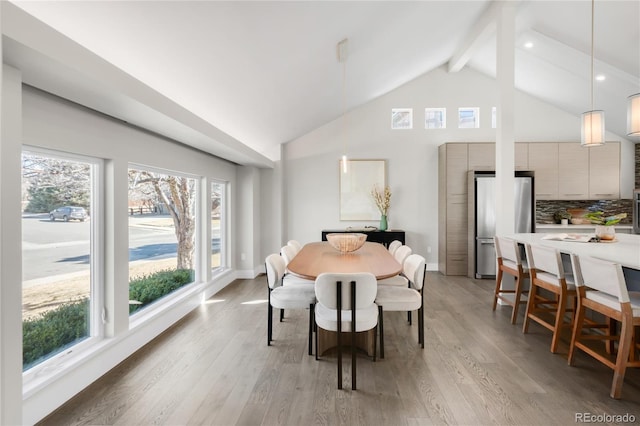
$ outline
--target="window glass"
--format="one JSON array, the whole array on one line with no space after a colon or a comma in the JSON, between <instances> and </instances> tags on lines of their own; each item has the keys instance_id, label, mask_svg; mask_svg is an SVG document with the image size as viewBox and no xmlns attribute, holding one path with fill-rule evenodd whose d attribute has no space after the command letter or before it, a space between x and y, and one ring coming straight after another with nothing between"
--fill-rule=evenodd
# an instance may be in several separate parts
<instances>
[{"instance_id":1,"label":"window glass","mask_svg":"<svg viewBox=\"0 0 640 426\"><path fill-rule=\"evenodd\" d=\"M391 125L392 129L412 129L412 108L392 108L392 123Z\"/></svg>"},{"instance_id":2,"label":"window glass","mask_svg":"<svg viewBox=\"0 0 640 426\"><path fill-rule=\"evenodd\" d=\"M194 281L196 220L195 216L196 186L196 179L137 167L129 169L129 203L128 207L129 219L129 308L130 314L136 312L185 285Z\"/></svg>"},{"instance_id":3,"label":"window glass","mask_svg":"<svg viewBox=\"0 0 640 426\"><path fill-rule=\"evenodd\" d=\"M475 107L466 107L464 108L459 108L459 113L458 128L480 128L479 115L479 108Z\"/></svg>"},{"instance_id":4,"label":"window glass","mask_svg":"<svg viewBox=\"0 0 640 426\"><path fill-rule=\"evenodd\" d=\"M224 210L225 184L217 182L212 182L211 185L211 240L212 254L211 265L213 270L225 266L224 262L224 258L222 250L224 238L223 232L224 228Z\"/></svg>"},{"instance_id":5,"label":"window glass","mask_svg":"<svg viewBox=\"0 0 640 426\"><path fill-rule=\"evenodd\" d=\"M22 155L22 244L23 272L22 290L23 352L23 370L27 370L98 332L94 327L92 334L91 306L96 304L92 271L95 260L92 227L97 227L92 212L97 163L46 153L24 151Z\"/></svg>"},{"instance_id":6,"label":"window glass","mask_svg":"<svg viewBox=\"0 0 640 426\"><path fill-rule=\"evenodd\" d=\"M442 129L446 128L446 108L425 108L425 129Z\"/></svg>"}]
</instances>

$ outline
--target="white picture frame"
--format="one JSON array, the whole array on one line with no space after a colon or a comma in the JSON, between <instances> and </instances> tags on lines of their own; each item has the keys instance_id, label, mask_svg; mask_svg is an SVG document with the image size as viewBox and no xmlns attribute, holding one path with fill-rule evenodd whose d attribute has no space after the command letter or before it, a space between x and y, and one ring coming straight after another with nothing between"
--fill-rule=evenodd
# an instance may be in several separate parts
<instances>
[{"instance_id":1,"label":"white picture frame","mask_svg":"<svg viewBox=\"0 0 640 426\"><path fill-rule=\"evenodd\" d=\"M380 189L386 187L386 160L347 160L346 173L343 168L343 160L339 160L340 186L340 221L380 221L381 214L376 205L371 193L372 189L377 185Z\"/></svg>"}]
</instances>

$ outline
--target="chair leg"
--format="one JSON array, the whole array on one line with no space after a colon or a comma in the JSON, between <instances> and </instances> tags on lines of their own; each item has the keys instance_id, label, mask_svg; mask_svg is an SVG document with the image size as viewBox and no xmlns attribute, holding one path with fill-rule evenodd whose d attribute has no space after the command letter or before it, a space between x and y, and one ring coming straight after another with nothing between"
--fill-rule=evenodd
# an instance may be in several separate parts
<instances>
[{"instance_id":1,"label":"chair leg","mask_svg":"<svg viewBox=\"0 0 640 426\"><path fill-rule=\"evenodd\" d=\"M308 341L308 355L312 355L312 340L313 334L314 312L314 305L310 303L309 308L309 320Z\"/></svg>"},{"instance_id":2,"label":"chair leg","mask_svg":"<svg viewBox=\"0 0 640 426\"><path fill-rule=\"evenodd\" d=\"M356 379L356 375L357 371L356 364L356 326L357 322L356 313L357 312L356 305L356 282L352 280L350 284L351 296L351 341L352 363L352 390L357 390Z\"/></svg>"},{"instance_id":3,"label":"chair leg","mask_svg":"<svg viewBox=\"0 0 640 426\"><path fill-rule=\"evenodd\" d=\"M379 318L378 321L379 325L380 341L380 358L384 360L384 326L383 311L383 307L380 305L378 305Z\"/></svg>"},{"instance_id":4,"label":"chair leg","mask_svg":"<svg viewBox=\"0 0 640 426\"><path fill-rule=\"evenodd\" d=\"M269 347L272 340L272 307L270 303L268 305L268 316L267 321L268 319L267 328L267 343Z\"/></svg>"},{"instance_id":5,"label":"chair leg","mask_svg":"<svg viewBox=\"0 0 640 426\"><path fill-rule=\"evenodd\" d=\"M500 290L501 283L502 281L503 271L502 271L499 266L498 269L496 277L496 283L493 300L492 310L494 311L496 310L498 297Z\"/></svg>"},{"instance_id":6,"label":"chair leg","mask_svg":"<svg viewBox=\"0 0 640 426\"><path fill-rule=\"evenodd\" d=\"M377 340L377 325L375 330L374 328L374 332L373 351L373 362L376 362Z\"/></svg>"},{"instance_id":7,"label":"chair leg","mask_svg":"<svg viewBox=\"0 0 640 426\"><path fill-rule=\"evenodd\" d=\"M522 285L521 281L522 281L521 277L517 277L515 280L515 296L513 309L512 311L511 324L515 324L517 319L517 315L519 310L521 294L522 292ZM494 309L495 311L495 306Z\"/></svg>"},{"instance_id":8,"label":"chair leg","mask_svg":"<svg viewBox=\"0 0 640 426\"><path fill-rule=\"evenodd\" d=\"M412 324L412 315L411 311L408 311L407 313L407 317L409 325L411 326Z\"/></svg>"},{"instance_id":9,"label":"chair leg","mask_svg":"<svg viewBox=\"0 0 640 426\"><path fill-rule=\"evenodd\" d=\"M623 383L630 351L634 329L632 322L629 318L623 318L621 329L618 350L611 389L610 396L615 399L619 399L621 396Z\"/></svg>"},{"instance_id":10,"label":"chair leg","mask_svg":"<svg viewBox=\"0 0 640 426\"><path fill-rule=\"evenodd\" d=\"M550 349L552 353L556 353L558 345L560 338L561 331L564 323L564 318L566 307L567 297L565 293L561 293L558 298L558 304L556 314L555 325L553 333L552 341Z\"/></svg>"},{"instance_id":11,"label":"chair leg","mask_svg":"<svg viewBox=\"0 0 640 426\"><path fill-rule=\"evenodd\" d=\"M580 340L582 334L582 330L585 314L585 309L580 302L578 306L578 311L574 321L574 323L570 345L568 356L568 365L573 365L573 362L575 353L576 345Z\"/></svg>"},{"instance_id":12,"label":"chair leg","mask_svg":"<svg viewBox=\"0 0 640 426\"><path fill-rule=\"evenodd\" d=\"M314 326L315 330L315 360L317 361L319 360L318 351L318 330L317 326ZM315 312L314 314L314 319L315 317ZM314 320L315 322L315 319Z\"/></svg>"},{"instance_id":13,"label":"chair leg","mask_svg":"<svg viewBox=\"0 0 640 426\"><path fill-rule=\"evenodd\" d=\"M418 314L419 316L418 321L419 342L421 346L422 349L424 349L424 310L422 306L418 309Z\"/></svg>"},{"instance_id":14,"label":"chair leg","mask_svg":"<svg viewBox=\"0 0 640 426\"><path fill-rule=\"evenodd\" d=\"M284 318L284 309L280 309L280 322L282 322Z\"/></svg>"},{"instance_id":15,"label":"chair leg","mask_svg":"<svg viewBox=\"0 0 640 426\"><path fill-rule=\"evenodd\" d=\"M342 290L341 281L338 281L337 284L337 357L338 379L338 389L343 389L342 380L342 344L341 340L342 328Z\"/></svg>"},{"instance_id":16,"label":"chair leg","mask_svg":"<svg viewBox=\"0 0 640 426\"><path fill-rule=\"evenodd\" d=\"M533 283L533 279L532 279L530 288L529 292L529 296L525 312L523 326L523 333L528 333L529 321L529 315L533 308L535 303L535 299L537 295L537 286Z\"/></svg>"}]
</instances>

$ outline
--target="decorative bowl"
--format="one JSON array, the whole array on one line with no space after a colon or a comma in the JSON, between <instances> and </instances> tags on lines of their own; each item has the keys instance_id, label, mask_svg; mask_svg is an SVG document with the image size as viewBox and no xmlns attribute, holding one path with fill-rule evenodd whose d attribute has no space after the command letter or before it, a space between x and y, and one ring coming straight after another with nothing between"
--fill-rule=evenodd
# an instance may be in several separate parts
<instances>
[{"instance_id":1,"label":"decorative bowl","mask_svg":"<svg viewBox=\"0 0 640 426\"><path fill-rule=\"evenodd\" d=\"M327 240L332 247L339 251L343 253L347 253L355 251L362 247L366 241L367 235L360 233L331 233L326 235Z\"/></svg>"}]
</instances>

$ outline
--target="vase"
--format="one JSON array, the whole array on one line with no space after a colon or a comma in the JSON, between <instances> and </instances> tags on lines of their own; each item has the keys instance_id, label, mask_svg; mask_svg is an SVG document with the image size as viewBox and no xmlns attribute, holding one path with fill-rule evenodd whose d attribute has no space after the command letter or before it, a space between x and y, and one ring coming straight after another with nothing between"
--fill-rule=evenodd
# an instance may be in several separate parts
<instances>
[{"instance_id":1,"label":"vase","mask_svg":"<svg viewBox=\"0 0 640 426\"><path fill-rule=\"evenodd\" d=\"M386 231L388 226L387 221L387 217L386 215L382 215L380 219L379 230L382 231Z\"/></svg>"},{"instance_id":2,"label":"vase","mask_svg":"<svg viewBox=\"0 0 640 426\"><path fill-rule=\"evenodd\" d=\"M611 241L615 240L615 230L614 226L596 225L595 233L598 238L603 241Z\"/></svg>"}]
</instances>

